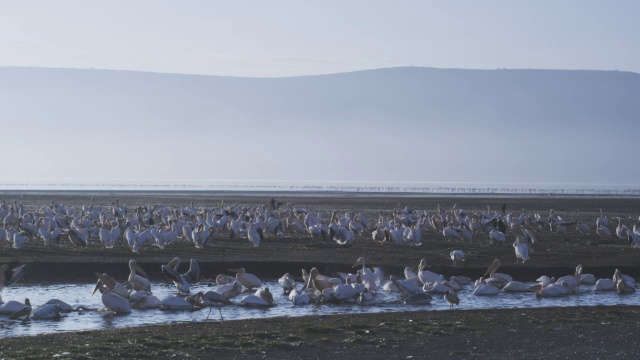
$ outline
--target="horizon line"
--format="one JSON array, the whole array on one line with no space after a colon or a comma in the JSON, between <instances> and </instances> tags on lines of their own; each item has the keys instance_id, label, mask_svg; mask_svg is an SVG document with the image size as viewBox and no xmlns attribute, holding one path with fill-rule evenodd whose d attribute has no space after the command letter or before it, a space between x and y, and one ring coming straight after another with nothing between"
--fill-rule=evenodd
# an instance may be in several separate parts
<instances>
[{"instance_id":1,"label":"horizon line","mask_svg":"<svg viewBox=\"0 0 640 360\"><path fill-rule=\"evenodd\" d=\"M640 72L628 70L610 69L573 69L551 68L453 68L411 65L368 68L346 71L332 72L316 74L297 75L287 76L248 76L208 74L181 72L165 72L146 70L118 69L114 68L103 68L61 67L35 66L4 65L0 65L0 69L37 69L60 70L96 71L119 72L128 72L148 74L169 75L194 76L233 78L250 79L284 79L325 76L340 75L364 72L400 69L420 69L443 70L480 71L547 71L551 72L555 71L570 72L613 72L628 73L640 76Z\"/></svg>"}]
</instances>

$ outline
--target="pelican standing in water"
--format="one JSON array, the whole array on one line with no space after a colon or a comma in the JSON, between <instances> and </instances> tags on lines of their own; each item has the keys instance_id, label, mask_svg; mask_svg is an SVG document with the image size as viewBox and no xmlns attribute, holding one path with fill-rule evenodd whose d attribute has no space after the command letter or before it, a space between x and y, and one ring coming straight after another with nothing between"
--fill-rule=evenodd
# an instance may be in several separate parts
<instances>
[{"instance_id":1,"label":"pelican standing in water","mask_svg":"<svg viewBox=\"0 0 640 360\"><path fill-rule=\"evenodd\" d=\"M249 290L253 290L254 288L258 288L262 285L260 279L256 276L250 273L246 273L245 268L239 268L235 269L228 269L230 271L236 272L236 279L238 282Z\"/></svg>"},{"instance_id":2,"label":"pelican standing in water","mask_svg":"<svg viewBox=\"0 0 640 360\"><path fill-rule=\"evenodd\" d=\"M177 289L180 294L190 294L190 285L198 283L200 280L200 267L198 261L194 259L190 259L190 268L186 273L180 274L177 270L180 264L180 257L176 257L167 264L161 267L163 274L173 281Z\"/></svg>"},{"instance_id":3,"label":"pelican standing in water","mask_svg":"<svg viewBox=\"0 0 640 360\"><path fill-rule=\"evenodd\" d=\"M129 261L130 274L128 280L130 282L133 284L134 290L139 291L146 291L151 292L151 284L147 274L137 263L134 259Z\"/></svg>"},{"instance_id":4,"label":"pelican standing in water","mask_svg":"<svg viewBox=\"0 0 640 360\"><path fill-rule=\"evenodd\" d=\"M114 290L118 284L114 279L110 277L105 274L98 274L99 278L99 283L103 284L107 290L102 293L102 301L105 307L109 310L117 314L127 314L131 313L131 305L127 299L115 293ZM94 293L98 287L96 284L96 288L93 293Z\"/></svg>"}]
</instances>

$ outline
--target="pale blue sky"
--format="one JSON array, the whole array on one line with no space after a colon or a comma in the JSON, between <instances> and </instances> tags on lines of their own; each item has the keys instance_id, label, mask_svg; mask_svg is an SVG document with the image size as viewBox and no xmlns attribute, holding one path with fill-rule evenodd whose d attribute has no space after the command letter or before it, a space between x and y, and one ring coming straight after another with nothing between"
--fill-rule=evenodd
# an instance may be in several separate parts
<instances>
[{"instance_id":1,"label":"pale blue sky","mask_svg":"<svg viewBox=\"0 0 640 360\"><path fill-rule=\"evenodd\" d=\"M331 73L374 68L410 65L451 68L531 68L624 70L640 72L640 2L636 1L373 1L137 1L112 1L60 0L2 2L0 20L0 66L26 66L119 69L161 72L270 77Z\"/></svg>"}]
</instances>

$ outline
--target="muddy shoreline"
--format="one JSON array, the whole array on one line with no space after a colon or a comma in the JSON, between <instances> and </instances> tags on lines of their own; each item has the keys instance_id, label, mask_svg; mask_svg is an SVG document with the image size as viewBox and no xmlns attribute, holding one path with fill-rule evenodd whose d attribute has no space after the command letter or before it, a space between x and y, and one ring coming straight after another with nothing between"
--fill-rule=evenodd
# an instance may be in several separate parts
<instances>
[{"instance_id":1,"label":"muddy shoreline","mask_svg":"<svg viewBox=\"0 0 640 360\"><path fill-rule=\"evenodd\" d=\"M131 358L304 359L366 358L371 359L443 358L474 359L637 359L640 349L638 324L640 320L640 307L613 306L606 307L482 310L456 310L369 314L365 316L353 314L290 318L279 318L233 321L221 321L215 313L207 323L190 323L56 334L0 339L0 357L11 359L71 358L76 359Z\"/></svg>"}]
</instances>

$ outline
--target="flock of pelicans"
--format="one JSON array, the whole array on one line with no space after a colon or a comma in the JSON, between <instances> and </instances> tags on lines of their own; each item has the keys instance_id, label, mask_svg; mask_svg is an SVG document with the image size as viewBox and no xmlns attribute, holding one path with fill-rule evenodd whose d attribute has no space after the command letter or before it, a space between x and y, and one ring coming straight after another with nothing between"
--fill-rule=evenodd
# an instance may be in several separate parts
<instances>
[{"instance_id":1,"label":"flock of pelicans","mask_svg":"<svg viewBox=\"0 0 640 360\"><path fill-rule=\"evenodd\" d=\"M416 272L410 267L405 268L404 279L393 275L387 279L380 268L367 268L364 257L360 257L352 267L358 270L352 273L337 273L338 277L322 276L315 267L308 272L303 269L300 283L288 272L277 281L294 305L329 303L356 303L360 305L376 305L379 292L398 293L399 301L405 304L422 305L431 303L434 296L441 296L450 306L459 305L458 293L464 286L473 286L473 296L491 296L503 292L534 292L537 297L554 297L567 296L578 293L580 285L593 285L595 292L615 291L621 295L635 293L635 280L616 269L612 278L596 279L594 275L582 273L582 265L577 266L575 273L555 279L547 276L540 277L534 286L514 280L507 274L497 272L501 262L497 259L489 266L484 275L475 281L463 276L451 276L447 281L443 275L427 270L427 261L422 259ZM202 284L198 260L191 259L189 270L184 273L179 272L180 259L176 257L160 269L166 278L175 284L177 295L169 295L162 300L153 294L149 277L135 260L129 260L130 274L126 282L120 283L108 275L96 273L98 280L92 294L100 291L104 309L91 309L81 306L75 308L61 300L53 299L34 310L28 298L24 303L16 301L0 302L0 314L7 315L12 320L59 319L64 312L102 310L117 314L129 314L133 309L196 310L208 307L217 307L235 304L250 307L270 307L276 305L272 293L257 276L246 272L244 268L229 269L236 273L235 277L221 274L216 277L211 291L192 293L191 285ZM25 272L25 264L12 269L4 264L0 269L0 290L17 282ZM239 297L239 302L232 301Z\"/></svg>"},{"instance_id":2,"label":"flock of pelicans","mask_svg":"<svg viewBox=\"0 0 640 360\"><path fill-rule=\"evenodd\" d=\"M455 207L447 211L439 206L432 212L398 207L385 216L379 211L376 223L370 222L362 212L347 211L341 216L334 210L328 220L295 204L278 202L273 198L269 203L254 207L218 204L210 208L189 206L173 207L160 205L129 208L116 201L107 206L93 204L93 198L90 203L76 209L53 201L50 206L37 210L28 210L18 203L0 203L0 237L10 242L14 248L22 249L28 241L42 241L46 247L68 241L77 246L88 246L97 243L108 249L119 243L126 244L135 253L147 246L156 246L162 249L178 241L189 241L197 248L202 248L217 235L227 232L230 238L245 238L256 248L268 236L283 237L286 232L317 237L344 245L352 244L357 237L370 237L377 242L390 242L400 245L421 245L424 232L438 233L449 241L472 242L477 235L485 233L496 244L506 243L508 234L516 239L512 242L518 262L530 260L529 249L543 230L563 237L571 228L583 235L592 234L591 226L585 223L566 220L552 209L547 216L525 212L507 213L505 203L500 212L487 210L480 213L470 213ZM332 277L320 274L316 268L302 272L302 282L298 283L291 274L286 274L278 281L293 304L354 302L361 305L375 304L378 292L397 292L401 301L407 304L429 304L435 294L440 294L452 307L459 304L458 292L465 286L474 286L473 295L483 296L514 291L532 291L539 297L567 296L577 292L579 285L594 285L596 291L616 291L621 295L635 292L635 281L617 270L612 278L596 280L593 275L582 274L582 266L578 266L574 274L555 279L543 275L533 287L514 280L509 275L496 272L501 262L495 259L484 275L475 281L459 276L445 277L427 270L427 262L423 258L416 272L407 267L403 278L392 276L386 278L380 269L367 269L364 258L359 258L355 264L356 272ZM130 275L126 282L120 283L106 274L96 274L98 281L93 292L100 292L106 310L116 313L130 313L132 309L192 310L212 306L230 305L241 295L238 305L266 307L276 305L272 294L259 278L242 268L234 269L235 277L220 275L216 277L213 290L193 294L190 287L201 282L199 262L191 258L189 271L179 273L180 258L176 258L162 267L162 273L176 285L177 293L161 300L153 294L148 276L135 260L129 261ZM0 297L0 314L6 314L11 319L58 319L63 311L88 310L82 307L74 309L62 301L54 299L34 310L27 298L24 303L10 301L5 304ZM619 217L614 236L640 248L640 222L629 229ZM0 290L18 281L26 269L24 265L11 269L6 265L0 267ZM601 210L593 231L602 238L613 237L608 218ZM464 252L454 249L449 255L454 264L464 260Z\"/></svg>"},{"instance_id":3,"label":"flock of pelicans","mask_svg":"<svg viewBox=\"0 0 640 360\"><path fill-rule=\"evenodd\" d=\"M109 250L119 243L126 244L135 253L147 246L155 246L162 249L179 241L193 243L195 247L201 249L216 236L226 232L230 238L245 238L256 248L268 236L283 237L286 232L299 236L309 235L344 245L352 244L357 237L370 237L377 242L391 242L395 244L421 245L426 232L436 233L448 240L472 242L479 234L487 234L490 241L500 244L507 242L507 234L515 238L513 244L517 260L524 262L530 259L529 248L536 243L538 234L548 230L554 235L565 236L574 224L576 234L589 235L593 230L587 223L567 220L552 210L544 217L537 213L528 213L523 210L519 213L506 212L506 204L502 204L501 212L487 210L480 213L470 213L455 206L448 211L439 206L433 212L397 207L384 216L379 211L377 223L370 222L363 212L349 211L340 216L335 210L327 221L319 212L312 212L295 204L278 202L274 199L260 206L252 207L219 203L212 207L148 205L130 209L116 201L107 206L94 204L92 199L89 203L75 209L53 201L50 206L36 210L27 210L19 203L0 203L0 239L5 238L15 249L21 249L29 242L41 241L47 246L68 242L78 247L98 244ZM633 247L640 248L640 221L631 228L621 223L623 218L619 218L614 236L627 242ZM602 211L596 219L594 232L602 238L613 237L608 218ZM464 253L458 249L450 253L454 264L464 260Z\"/></svg>"}]
</instances>

